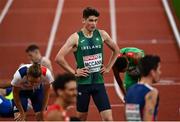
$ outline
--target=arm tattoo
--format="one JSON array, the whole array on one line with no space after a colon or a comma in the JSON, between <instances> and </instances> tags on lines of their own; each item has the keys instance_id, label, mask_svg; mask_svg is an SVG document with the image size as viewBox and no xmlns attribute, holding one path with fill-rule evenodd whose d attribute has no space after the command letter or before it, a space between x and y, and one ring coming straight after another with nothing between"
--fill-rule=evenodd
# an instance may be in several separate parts
<instances>
[{"instance_id":1,"label":"arm tattoo","mask_svg":"<svg viewBox=\"0 0 180 122\"><path fill-rule=\"evenodd\" d=\"M148 98L148 100L151 100L152 99L152 95L149 95Z\"/></svg>"},{"instance_id":2,"label":"arm tattoo","mask_svg":"<svg viewBox=\"0 0 180 122\"><path fill-rule=\"evenodd\" d=\"M153 109L149 109L148 113L151 115L155 114L154 113L154 110Z\"/></svg>"}]
</instances>

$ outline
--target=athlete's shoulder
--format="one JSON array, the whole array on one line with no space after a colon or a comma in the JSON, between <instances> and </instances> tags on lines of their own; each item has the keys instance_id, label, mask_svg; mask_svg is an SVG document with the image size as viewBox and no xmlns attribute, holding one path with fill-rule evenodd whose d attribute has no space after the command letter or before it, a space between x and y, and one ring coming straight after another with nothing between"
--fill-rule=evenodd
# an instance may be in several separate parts
<instances>
[{"instance_id":1,"label":"athlete's shoulder","mask_svg":"<svg viewBox=\"0 0 180 122\"><path fill-rule=\"evenodd\" d=\"M78 39L79 41L79 36L77 32L76 32L72 34L71 34L67 40L68 44L73 45L77 45Z\"/></svg>"},{"instance_id":2,"label":"athlete's shoulder","mask_svg":"<svg viewBox=\"0 0 180 122\"><path fill-rule=\"evenodd\" d=\"M99 31L101 35L108 35L108 34L105 30L97 29L97 31Z\"/></svg>"},{"instance_id":3,"label":"athlete's shoulder","mask_svg":"<svg viewBox=\"0 0 180 122\"><path fill-rule=\"evenodd\" d=\"M24 64L20 66L17 71L18 71L22 79L26 74L27 76L27 72L28 68L33 64Z\"/></svg>"},{"instance_id":4,"label":"athlete's shoulder","mask_svg":"<svg viewBox=\"0 0 180 122\"><path fill-rule=\"evenodd\" d=\"M156 88L152 87L150 91L148 93L147 92L146 99L150 99L150 98L154 101L156 101L159 94L158 90Z\"/></svg>"}]
</instances>

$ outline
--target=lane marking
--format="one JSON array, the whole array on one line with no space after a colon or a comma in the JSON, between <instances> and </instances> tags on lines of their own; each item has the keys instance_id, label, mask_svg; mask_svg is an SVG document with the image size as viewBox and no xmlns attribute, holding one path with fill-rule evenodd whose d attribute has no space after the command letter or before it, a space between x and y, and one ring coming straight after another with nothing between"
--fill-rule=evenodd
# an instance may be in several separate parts
<instances>
[{"instance_id":1,"label":"lane marking","mask_svg":"<svg viewBox=\"0 0 180 122\"><path fill-rule=\"evenodd\" d=\"M9 9L13 2L13 0L8 0L5 6L0 15L0 24L1 24L7 13Z\"/></svg>"},{"instance_id":2,"label":"lane marking","mask_svg":"<svg viewBox=\"0 0 180 122\"><path fill-rule=\"evenodd\" d=\"M123 44L153 44L154 43L153 40L145 40L147 41L143 40L121 40L121 42L117 42L122 45ZM6 46L10 47L23 46L27 46L28 43L29 45L29 42L15 42L9 43L5 42L1 42L0 47L8 47ZM157 43L160 44L173 44L176 43L171 40L157 40ZM38 45L44 46L48 44L45 42L38 42ZM57 42L58 45L65 43L63 42Z\"/></svg>"},{"instance_id":3,"label":"lane marking","mask_svg":"<svg viewBox=\"0 0 180 122\"><path fill-rule=\"evenodd\" d=\"M116 44L117 42L117 34L116 29L117 31L116 24L116 10L115 12L116 9L115 4L115 0L109 0L110 10L110 15L111 29L111 33L112 39ZM124 101L124 96L121 91L114 77L114 84L115 90L118 96L122 101L123 103Z\"/></svg>"},{"instance_id":4,"label":"lane marking","mask_svg":"<svg viewBox=\"0 0 180 122\"><path fill-rule=\"evenodd\" d=\"M62 9L64 4L64 0L58 0L58 3L56 11L55 17L51 30L48 43L45 55L45 57L49 58L51 54L52 49L55 38L59 23L60 23L60 19L62 14Z\"/></svg>"}]
</instances>

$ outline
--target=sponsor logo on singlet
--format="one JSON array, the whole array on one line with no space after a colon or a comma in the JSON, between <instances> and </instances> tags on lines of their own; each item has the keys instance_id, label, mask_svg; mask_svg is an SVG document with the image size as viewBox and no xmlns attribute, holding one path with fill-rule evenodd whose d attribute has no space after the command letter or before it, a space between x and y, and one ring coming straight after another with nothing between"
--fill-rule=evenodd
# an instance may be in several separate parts
<instances>
[{"instance_id":1,"label":"sponsor logo on singlet","mask_svg":"<svg viewBox=\"0 0 180 122\"><path fill-rule=\"evenodd\" d=\"M126 109L126 119L129 121L141 121L140 108L139 104L126 104L125 111Z\"/></svg>"},{"instance_id":2,"label":"sponsor logo on singlet","mask_svg":"<svg viewBox=\"0 0 180 122\"><path fill-rule=\"evenodd\" d=\"M99 72L101 68L102 64L102 53L98 53L98 54L86 56L83 57L84 65L85 67L89 68L90 73L97 72Z\"/></svg>"}]
</instances>

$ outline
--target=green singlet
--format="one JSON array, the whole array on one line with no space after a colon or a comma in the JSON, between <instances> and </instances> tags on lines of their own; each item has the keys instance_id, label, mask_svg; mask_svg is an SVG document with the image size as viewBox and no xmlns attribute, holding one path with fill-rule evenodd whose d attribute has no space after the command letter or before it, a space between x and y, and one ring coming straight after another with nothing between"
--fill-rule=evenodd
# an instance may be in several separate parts
<instances>
[{"instance_id":1,"label":"green singlet","mask_svg":"<svg viewBox=\"0 0 180 122\"><path fill-rule=\"evenodd\" d=\"M75 52L74 53L77 64L77 68L82 68L86 67L89 68L90 73L89 76L85 77L78 77L77 79L77 83L80 84L91 84L104 83L103 77L101 73L99 72L103 63L103 43L99 30L95 29L93 33L93 36L90 38L85 37L82 31L77 32L79 36L77 51Z\"/></svg>"},{"instance_id":2,"label":"green singlet","mask_svg":"<svg viewBox=\"0 0 180 122\"><path fill-rule=\"evenodd\" d=\"M138 82L139 78L140 77L133 77L128 74L128 72L125 72L124 82L123 82L126 89L126 91L129 87ZM141 53L141 54L143 58L145 54L143 50L133 47L129 47L125 48L122 48L120 51L120 53L124 54L131 53L135 54L136 53ZM133 58L129 57L128 58L129 64L128 69L131 68L133 68L137 66L137 64L135 62Z\"/></svg>"}]
</instances>

